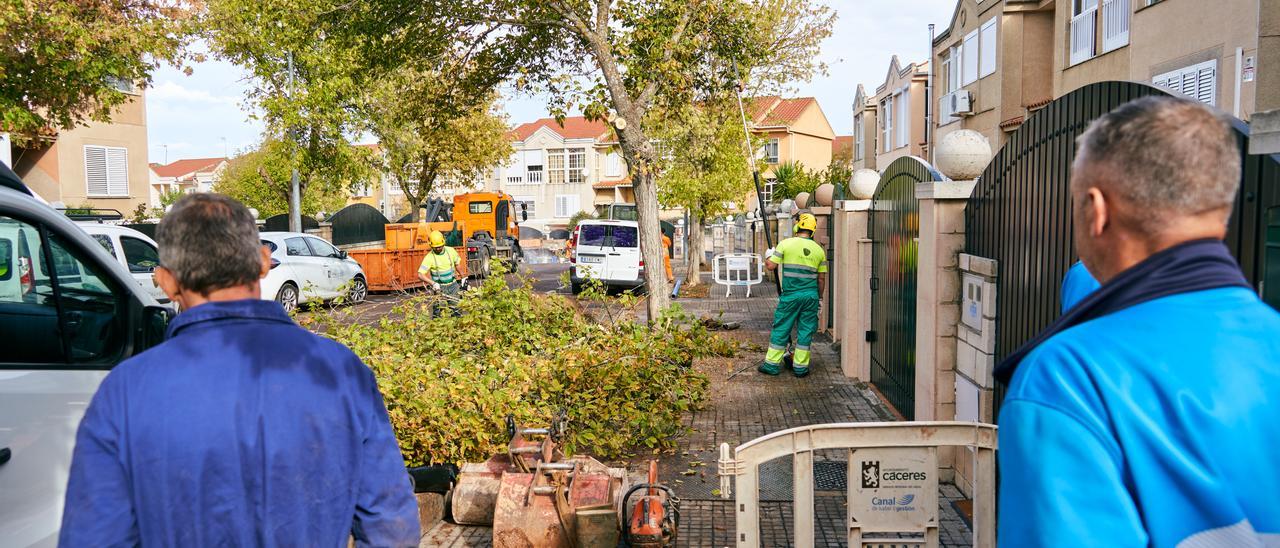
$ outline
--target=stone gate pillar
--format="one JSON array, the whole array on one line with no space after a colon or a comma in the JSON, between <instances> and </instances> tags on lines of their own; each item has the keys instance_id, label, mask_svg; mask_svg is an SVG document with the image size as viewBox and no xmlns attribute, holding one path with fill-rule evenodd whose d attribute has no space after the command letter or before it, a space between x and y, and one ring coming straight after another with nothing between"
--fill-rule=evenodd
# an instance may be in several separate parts
<instances>
[{"instance_id":1,"label":"stone gate pillar","mask_svg":"<svg viewBox=\"0 0 1280 548\"><path fill-rule=\"evenodd\" d=\"M832 300L835 310L836 322L833 328L833 337L841 341L840 349L841 365L844 375L870 382L870 345L866 339L866 333L871 330L870 320L871 243L867 236L871 199L837 201L832 209L835 226L835 247L838 264L834 266L835 277L830 279L834 293Z\"/></svg>"}]
</instances>

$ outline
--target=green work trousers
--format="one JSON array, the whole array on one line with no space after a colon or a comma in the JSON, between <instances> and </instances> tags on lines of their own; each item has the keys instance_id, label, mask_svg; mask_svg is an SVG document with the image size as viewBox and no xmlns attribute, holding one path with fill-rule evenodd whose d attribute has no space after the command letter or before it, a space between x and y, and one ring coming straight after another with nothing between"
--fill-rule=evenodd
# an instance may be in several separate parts
<instances>
[{"instance_id":1,"label":"green work trousers","mask_svg":"<svg viewBox=\"0 0 1280 548\"><path fill-rule=\"evenodd\" d=\"M770 346L761 370L767 373L776 375L785 353L793 328L797 331L796 345L793 357L793 366L796 374L801 375L807 373L810 362L810 346L818 325L818 316L820 308L820 296L816 290L804 290L804 291L784 292L775 311L770 340Z\"/></svg>"}]
</instances>

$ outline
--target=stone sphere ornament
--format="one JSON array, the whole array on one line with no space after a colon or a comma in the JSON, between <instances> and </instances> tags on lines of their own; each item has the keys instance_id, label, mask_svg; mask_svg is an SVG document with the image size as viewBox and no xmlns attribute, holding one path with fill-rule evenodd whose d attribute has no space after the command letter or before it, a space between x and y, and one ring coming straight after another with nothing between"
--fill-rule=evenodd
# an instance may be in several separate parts
<instances>
[{"instance_id":1,"label":"stone sphere ornament","mask_svg":"<svg viewBox=\"0 0 1280 548\"><path fill-rule=\"evenodd\" d=\"M852 199L863 200L872 199L873 195L879 184L881 176L876 170L868 169L859 169L852 174L849 187Z\"/></svg>"},{"instance_id":2,"label":"stone sphere ornament","mask_svg":"<svg viewBox=\"0 0 1280 548\"><path fill-rule=\"evenodd\" d=\"M814 195L814 198L818 206L827 207L832 206L835 190L835 185L828 183L824 183L816 188Z\"/></svg>"},{"instance_id":3,"label":"stone sphere ornament","mask_svg":"<svg viewBox=\"0 0 1280 548\"><path fill-rule=\"evenodd\" d=\"M977 131L969 130L958 130L949 133L941 139L937 147L935 156L936 166L942 173L953 180L970 180L979 176L991 160L992 156L991 146L987 138Z\"/></svg>"},{"instance_id":4,"label":"stone sphere ornament","mask_svg":"<svg viewBox=\"0 0 1280 548\"><path fill-rule=\"evenodd\" d=\"M809 207L809 202L811 197L809 192L802 192L797 194L795 198L795 204L797 208L802 209Z\"/></svg>"}]
</instances>

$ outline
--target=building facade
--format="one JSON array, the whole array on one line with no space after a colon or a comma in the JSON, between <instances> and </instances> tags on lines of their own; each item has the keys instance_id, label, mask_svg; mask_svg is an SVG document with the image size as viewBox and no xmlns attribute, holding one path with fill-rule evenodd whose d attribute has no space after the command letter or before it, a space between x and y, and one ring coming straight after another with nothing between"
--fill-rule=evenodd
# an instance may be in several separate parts
<instances>
[{"instance_id":1,"label":"building facade","mask_svg":"<svg viewBox=\"0 0 1280 548\"><path fill-rule=\"evenodd\" d=\"M59 202L67 207L85 206L114 209L127 213L151 203L151 180L148 159L147 127L144 89L125 84L122 90L132 95L132 99L113 110L110 122L94 122L33 141L27 148L15 148L12 152L13 169L34 192L50 203Z\"/></svg>"},{"instance_id":2,"label":"building facade","mask_svg":"<svg viewBox=\"0 0 1280 548\"><path fill-rule=\"evenodd\" d=\"M878 142L878 122L877 111L878 105L873 97L867 95L865 88L862 84L858 84L853 105L853 126L852 166L855 171L861 169L877 170L876 158Z\"/></svg>"},{"instance_id":3,"label":"building facade","mask_svg":"<svg viewBox=\"0 0 1280 548\"><path fill-rule=\"evenodd\" d=\"M626 163L617 145L616 139L603 121L591 121L579 116L565 118L562 123L552 118L545 118L519 125L510 133L514 150L511 159L495 170L485 187L508 193L525 208L529 219L521 224L548 234L551 230L567 227L570 217L579 212L593 212L597 205L613 203L633 203L634 197Z\"/></svg>"},{"instance_id":4,"label":"building facade","mask_svg":"<svg viewBox=\"0 0 1280 548\"><path fill-rule=\"evenodd\" d=\"M1259 22L1259 0L1225 0L1218 2L1186 0L958 0L951 24L934 39L933 50L933 143L954 130L969 129L984 134L996 151L1031 114L1057 97L1091 83L1116 80L1146 82L1189 96L1248 121L1256 107Z\"/></svg>"},{"instance_id":5,"label":"building facade","mask_svg":"<svg viewBox=\"0 0 1280 548\"><path fill-rule=\"evenodd\" d=\"M151 207L160 207L160 196L166 193L177 191L187 193L212 191L214 183L226 167L228 159L220 157L215 158L203 158L181 159L165 165L157 164L150 164L150 191L149 202Z\"/></svg>"},{"instance_id":6,"label":"building facade","mask_svg":"<svg viewBox=\"0 0 1280 548\"><path fill-rule=\"evenodd\" d=\"M836 133L814 97L784 98L776 96L753 97L748 108L752 135L763 143L757 154L756 162L763 182L766 202L771 202L776 181L775 170L778 166L793 162L807 169L816 171L826 169L832 160L832 144ZM753 190L747 198L748 210L756 209L756 196Z\"/></svg>"},{"instance_id":7,"label":"building facade","mask_svg":"<svg viewBox=\"0 0 1280 548\"><path fill-rule=\"evenodd\" d=\"M875 165L881 170L898 158L906 156L925 157L925 111L928 62L914 63L902 67L896 54L891 59L885 82L880 85L871 100L876 106L877 139Z\"/></svg>"}]
</instances>

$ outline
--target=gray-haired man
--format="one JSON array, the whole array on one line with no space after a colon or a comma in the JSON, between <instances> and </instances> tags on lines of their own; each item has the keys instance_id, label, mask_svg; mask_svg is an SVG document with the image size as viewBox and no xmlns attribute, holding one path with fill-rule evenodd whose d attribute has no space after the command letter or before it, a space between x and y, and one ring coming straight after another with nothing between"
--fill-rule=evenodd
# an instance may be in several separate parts
<instances>
[{"instance_id":1,"label":"gray-haired man","mask_svg":"<svg viewBox=\"0 0 1280 548\"><path fill-rule=\"evenodd\" d=\"M1218 113L1200 103L1167 97L1142 99L1122 106L1096 121L1081 138L1070 184L1076 249L1087 268L1103 285L996 370L997 377L1010 382L1000 415L1001 502L999 542L1011 546L1280 546L1280 508L1272 495L1280 490L1280 315L1259 300L1222 242L1240 178L1241 154L1234 133Z\"/></svg>"},{"instance_id":2,"label":"gray-haired man","mask_svg":"<svg viewBox=\"0 0 1280 548\"><path fill-rule=\"evenodd\" d=\"M417 511L408 476L372 372L346 347L297 327L277 303L259 299L259 280L269 269L269 254L261 244L251 213L238 202L218 194L194 194L179 200L157 229L162 267L155 272L159 285L185 310L169 325L168 341L116 366L90 403L77 435L60 542L64 546L164 545L169 546L340 546L352 535L360 545L418 546L419 534Z\"/></svg>"}]
</instances>

